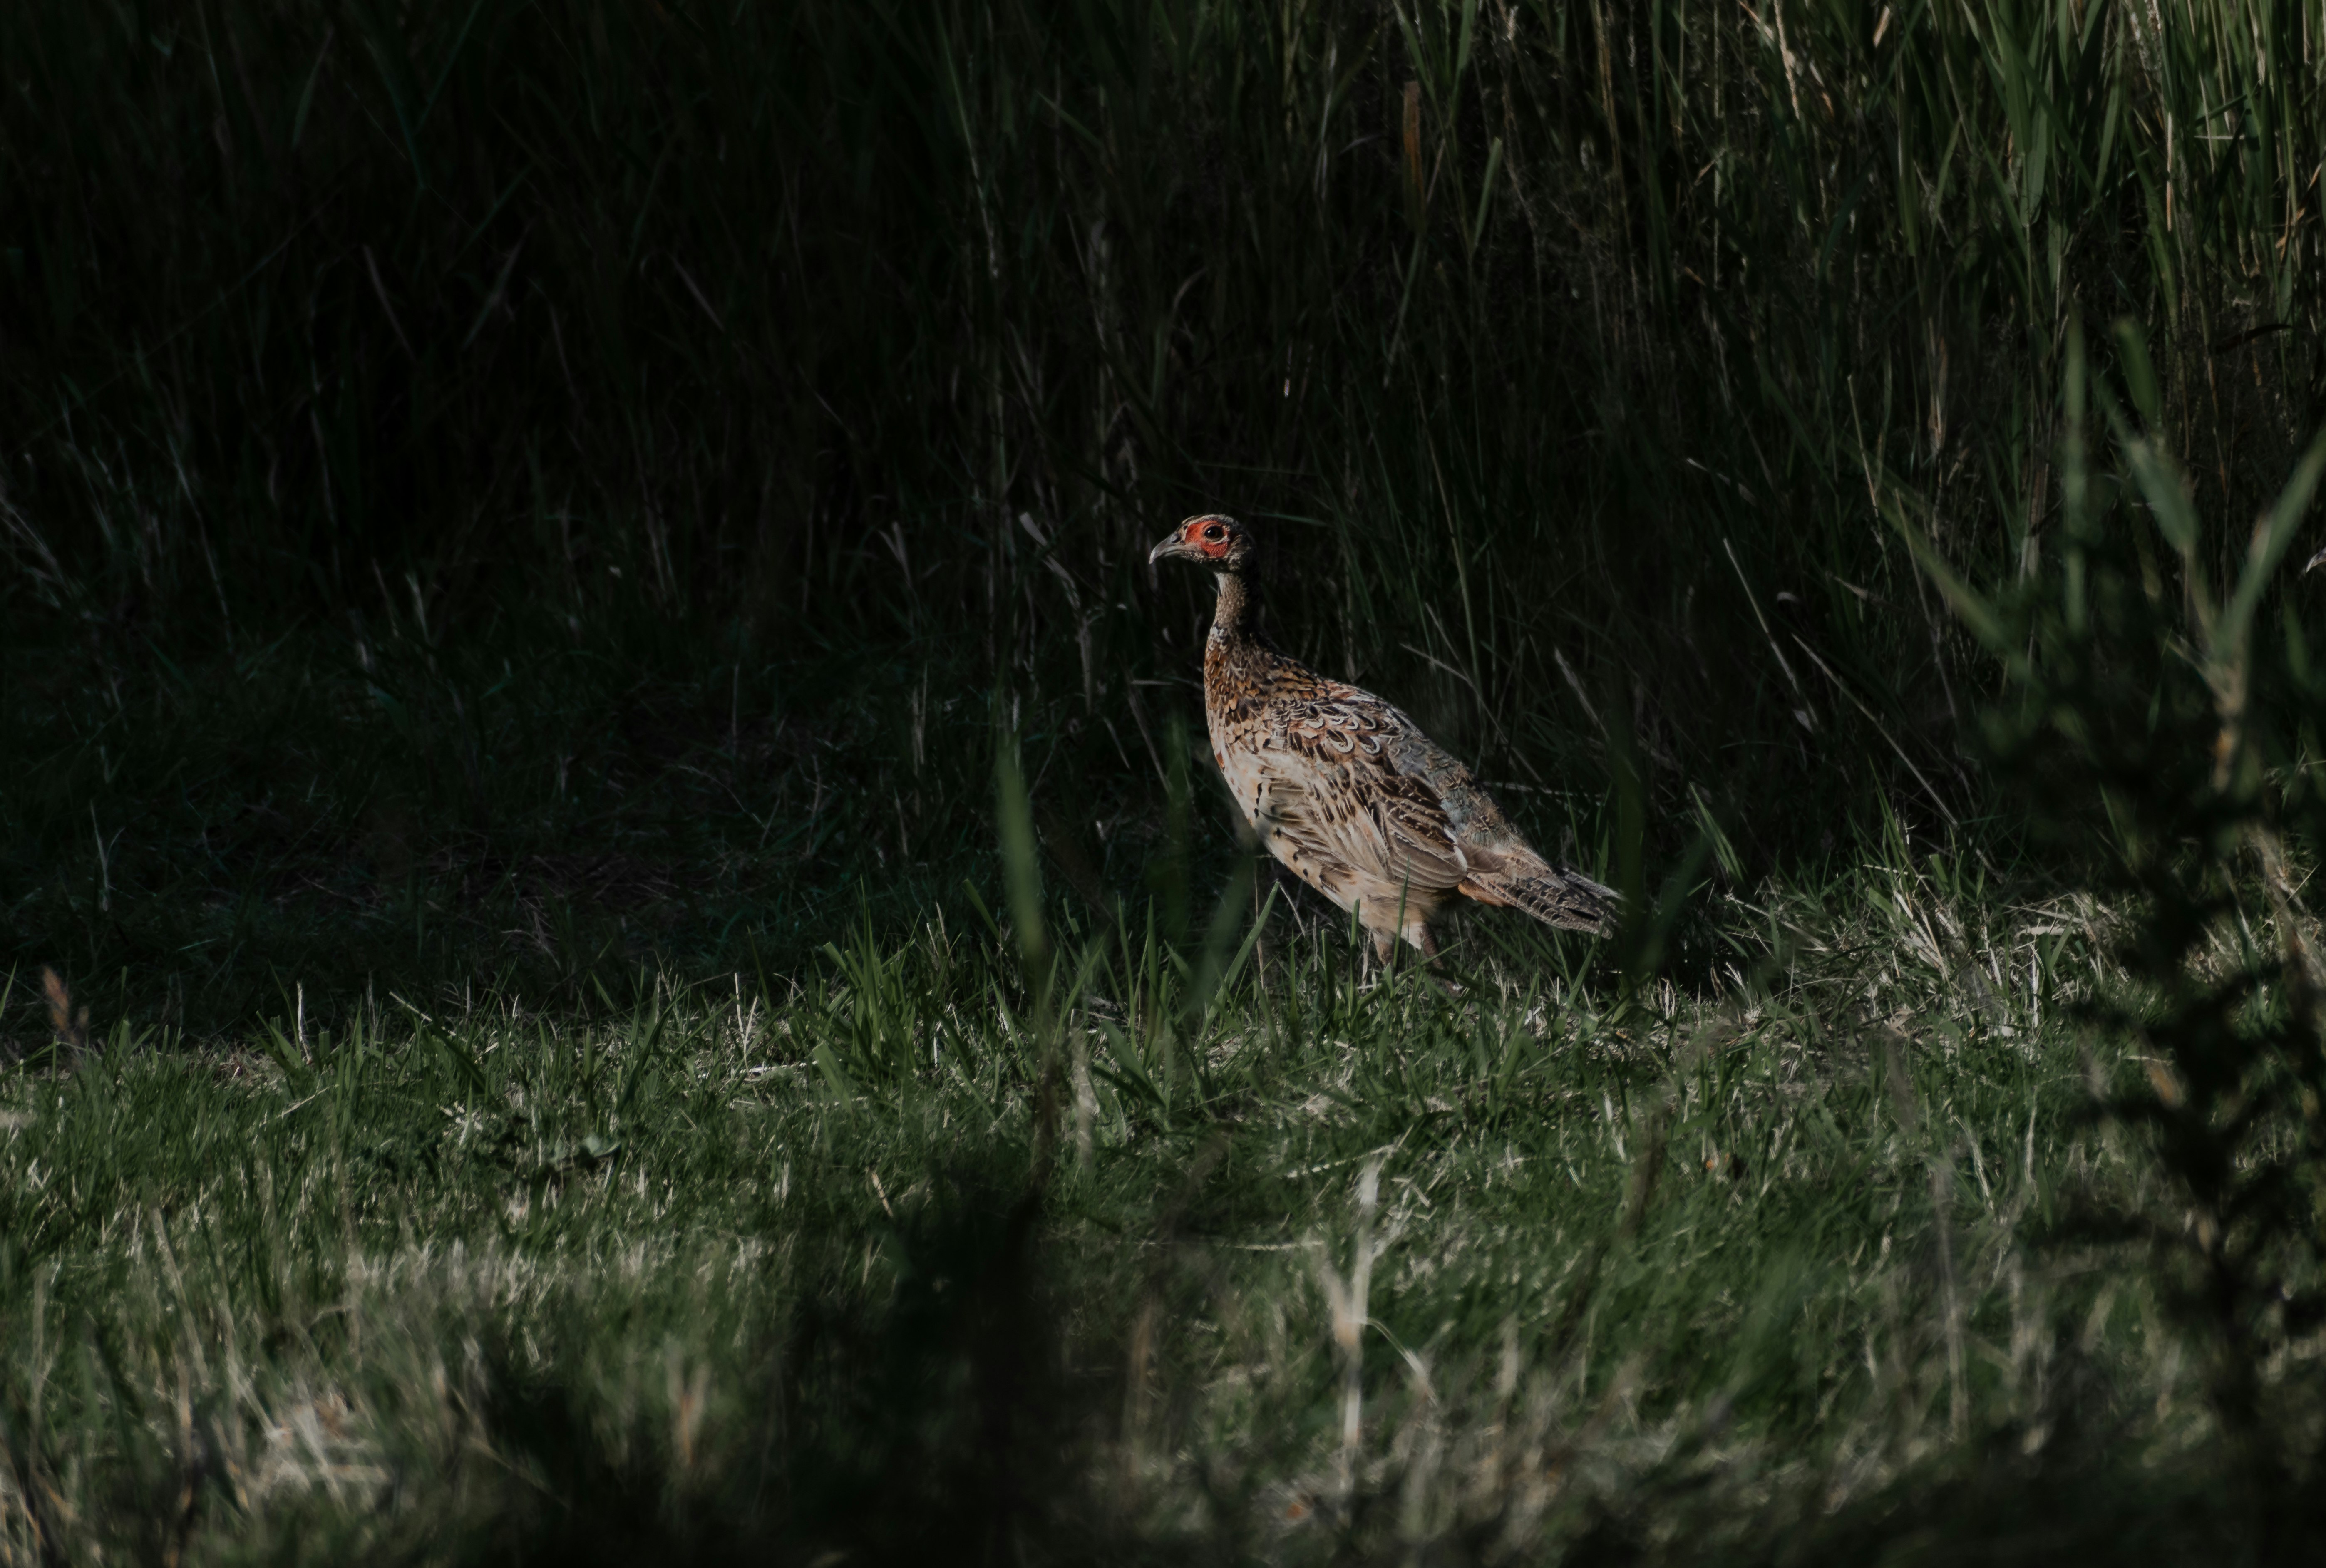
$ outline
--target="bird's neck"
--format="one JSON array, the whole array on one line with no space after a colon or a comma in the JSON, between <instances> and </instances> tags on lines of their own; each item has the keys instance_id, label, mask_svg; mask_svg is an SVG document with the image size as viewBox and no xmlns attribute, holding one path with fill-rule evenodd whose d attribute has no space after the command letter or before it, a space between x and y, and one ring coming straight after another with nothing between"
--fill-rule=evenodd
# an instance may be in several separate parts
<instances>
[{"instance_id":1,"label":"bird's neck","mask_svg":"<svg viewBox=\"0 0 2326 1568\"><path fill-rule=\"evenodd\" d=\"M1259 595L1256 586L1244 572L1230 571L1218 573L1218 589L1214 624L1214 632L1232 639L1250 637L1257 635L1260 620Z\"/></svg>"}]
</instances>

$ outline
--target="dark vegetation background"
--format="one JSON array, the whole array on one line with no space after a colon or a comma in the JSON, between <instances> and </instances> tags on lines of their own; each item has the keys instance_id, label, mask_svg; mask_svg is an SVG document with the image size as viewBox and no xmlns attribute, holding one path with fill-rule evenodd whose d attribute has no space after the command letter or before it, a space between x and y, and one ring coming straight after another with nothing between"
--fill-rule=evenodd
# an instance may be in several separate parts
<instances>
[{"instance_id":1,"label":"dark vegetation background","mask_svg":"<svg viewBox=\"0 0 2326 1568\"><path fill-rule=\"evenodd\" d=\"M1838 888L1867 853L1908 866L1943 849L1997 909L2089 880L2091 801L2013 786L2009 667L1908 543L2023 608L2078 555L2068 449L2112 471L2117 437L2172 453L2193 524L2184 550L2126 524L2107 558L2156 605L2228 583L2326 412L2318 216L2325 59L2316 7L2236 0L1922 3L1007 4L24 4L0 14L0 708L12 760L0 788L1 1041L39 1062L58 1031L29 986L52 966L103 1035L192 1047L396 1000L442 1014L489 997L602 1020L656 971L777 998L865 946L1005 907L994 830L996 750L1019 758L1061 931L1146 922L1192 953L1240 855L1204 772L1196 673L1208 585L1146 565L1147 548L1183 515L1219 508L1268 530L1278 635L1303 657L1391 697L1493 783L1528 832L1660 912L1592 974L1711 999L1744 982L1721 903L1772 883ZM1472 956L1580 974L1581 951L1482 919ZM2251 613L2301 647L2319 580L2288 575ZM2138 523L2162 503L2124 478L2098 510ZM2124 420L2073 424L2087 372ZM2309 712L2303 663L2265 693Z\"/></svg>"},{"instance_id":2,"label":"dark vegetation background","mask_svg":"<svg viewBox=\"0 0 2326 1568\"><path fill-rule=\"evenodd\" d=\"M2132 319L2155 349L2161 414L2210 517L2243 518L2275 492L2319 413L2321 274L2302 194L2317 171L2313 21L2298 7L2065 7L1539 5L1459 6L22 6L4 28L6 310L0 316L11 710L10 960L117 979L193 1027L246 1013L275 968L443 984L494 949L535 979L654 947L704 970L797 961L864 890L894 920L946 893L985 845L991 737L1019 730L1058 850L1091 886L1142 893L1179 727L1192 728L1204 585L1145 567L1146 546L1189 511L1230 509L1278 542L1277 622L1298 652L1400 700L1507 793L1535 837L1605 865L1611 731L1645 781L1648 859L1661 863L1709 810L1752 875L1827 855L1885 800L1925 837L1991 811L1964 740L1982 682L1877 506L1907 496L1964 571L2005 580L2040 560L2057 518L2058 371L2069 323Z\"/></svg>"}]
</instances>

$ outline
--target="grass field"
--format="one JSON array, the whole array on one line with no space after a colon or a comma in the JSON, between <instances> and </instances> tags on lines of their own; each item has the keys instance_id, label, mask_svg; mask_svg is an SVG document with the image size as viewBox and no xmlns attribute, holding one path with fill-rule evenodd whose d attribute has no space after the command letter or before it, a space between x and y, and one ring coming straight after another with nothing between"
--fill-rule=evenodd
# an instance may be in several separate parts
<instances>
[{"instance_id":1,"label":"grass field","mask_svg":"<svg viewBox=\"0 0 2326 1568\"><path fill-rule=\"evenodd\" d=\"M967 933L842 949L830 978L771 1007L725 985L659 985L595 1017L545 1016L489 995L447 1016L392 1005L201 1053L120 1053L105 1068L19 1083L7 1151L18 1551L48 1538L281 1555L630 1558L647 1553L921 1555L934 1540L1048 1558L1724 1553L1848 1558L1893 1534L2035 1546L2093 1531L2189 1551L2247 1523L2221 1493L2200 1387L2138 1276L2033 1245L2071 1192L2132 1193L2149 1179L2116 1140L2078 1122L2086 1084L2057 999L2091 977L2079 913L2033 909L1980 933L1978 890L1941 862L1856 875L1829 890L1856 919L1795 899L1739 918L1796 951L1726 1007L1651 999L1618 1016L1587 988L1414 977L1360 988L1335 938L1279 948L1263 986L1235 974L1208 997L1148 948L1096 943L1030 1008ZM1888 1034L1836 1026L1863 1000L1899 1021ZM2003 977L1972 1008L1958 967Z\"/></svg>"},{"instance_id":2,"label":"grass field","mask_svg":"<svg viewBox=\"0 0 2326 1568\"><path fill-rule=\"evenodd\" d=\"M637 1561L1884 1562L2297 1560L2326 1497L2326 975L2309 882L2320 848L2317 535L2326 54L2312 9L2238 0L1703 6L1668 0L1380 5L81 5L0 14L0 712L14 761L0 783L0 1562ZM1267 530L1286 645L1392 699L1478 768L1534 841L1624 889L1624 929L1601 942L1475 912L1434 968L1372 970L1335 911L1252 863L1200 741L1201 584L1145 562L1181 515L1217 506Z\"/></svg>"}]
</instances>

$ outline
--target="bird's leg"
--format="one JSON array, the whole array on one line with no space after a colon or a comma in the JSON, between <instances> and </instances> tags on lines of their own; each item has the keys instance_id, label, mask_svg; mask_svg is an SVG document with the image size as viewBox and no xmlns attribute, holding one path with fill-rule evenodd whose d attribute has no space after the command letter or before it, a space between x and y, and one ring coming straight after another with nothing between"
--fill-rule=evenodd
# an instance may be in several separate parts
<instances>
[{"instance_id":1,"label":"bird's leg","mask_svg":"<svg viewBox=\"0 0 2326 1568\"><path fill-rule=\"evenodd\" d=\"M1396 934L1393 931L1373 928L1370 932L1374 957L1380 969L1386 973L1392 960Z\"/></svg>"},{"instance_id":2,"label":"bird's leg","mask_svg":"<svg viewBox=\"0 0 2326 1568\"><path fill-rule=\"evenodd\" d=\"M1417 920L1409 923L1403 934L1408 942L1419 951L1425 962L1434 961L1437 956L1437 946L1426 923Z\"/></svg>"}]
</instances>

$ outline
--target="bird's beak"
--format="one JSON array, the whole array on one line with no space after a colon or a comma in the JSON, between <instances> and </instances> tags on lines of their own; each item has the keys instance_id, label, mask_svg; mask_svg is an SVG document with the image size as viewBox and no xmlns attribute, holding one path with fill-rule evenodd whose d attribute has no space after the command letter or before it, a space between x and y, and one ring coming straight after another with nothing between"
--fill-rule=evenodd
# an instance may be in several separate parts
<instances>
[{"instance_id":1,"label":"bird's beak","mask_svg":"<svg viewBox=\"0 0 2326 1568\"><path fill-rule=\"evenodd\" d=\"M1157 544L1150 552L1149 564L1168 559L1202 559L1200 552L1188 543L1182 533L1176 531Z\"/></svg>"}]
</instances>

